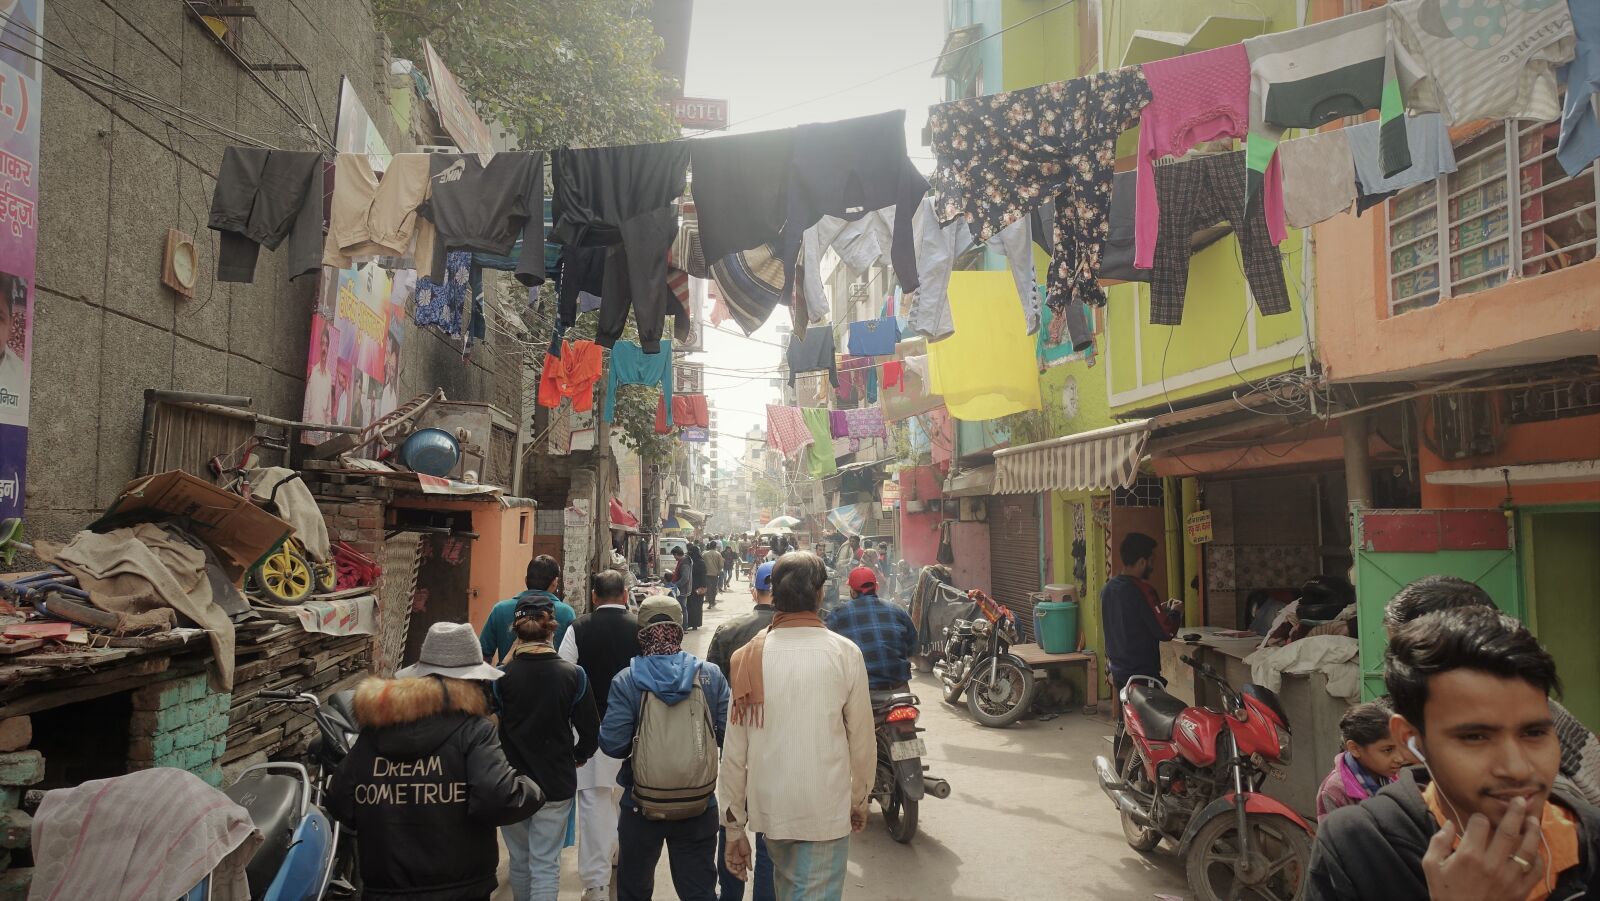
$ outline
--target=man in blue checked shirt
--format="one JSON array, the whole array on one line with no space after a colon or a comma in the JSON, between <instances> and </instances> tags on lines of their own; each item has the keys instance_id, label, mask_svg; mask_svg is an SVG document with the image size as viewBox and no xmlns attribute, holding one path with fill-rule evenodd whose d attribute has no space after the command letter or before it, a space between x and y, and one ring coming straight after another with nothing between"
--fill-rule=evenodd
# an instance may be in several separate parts
<instances>
[{"instance_id":1,"label":"man in blue checked shirt","mask_svg":"<svg viewBox=\"0 0 1600 901\"><path fill-rule=\"evenodd\" d=\"M898 606L877 598L877 574L870 567L858 566L847 576L852 600L834 610L826 622L830 630L850 639L860 648L864 657L871 691L907 688L911 671L910 658L918 648L918 631L909 614Z\"/></svg>"}]
</instances>

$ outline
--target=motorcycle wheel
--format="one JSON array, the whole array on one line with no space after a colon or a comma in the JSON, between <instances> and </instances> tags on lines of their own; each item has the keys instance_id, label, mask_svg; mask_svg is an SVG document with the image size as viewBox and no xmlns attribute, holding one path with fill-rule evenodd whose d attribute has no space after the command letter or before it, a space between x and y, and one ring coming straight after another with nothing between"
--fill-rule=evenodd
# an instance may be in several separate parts
<instances>
[{"instance_id":1,"label":"motorcycle wheel","mask_svg":"<svg viewBox=\"0 0 1600 901\"><path fill-rule=\"evenodd\" d=\"M1155 849L1161 843L1161 834L1153 828L1142 826L1135 822L1131 815L1118 809L1124 836L1130 847L1139 852L1148 852ZM1124 782L1132 783L1144 781L1142 760L1137 750L1133 749L1128 741L1129 746L1120 756L1124 759L1119 762L1118 771Z\"/></svg>"},{"instance_id":2,"label":"motorcycle wheel","mask_svg":"<svg viewBox=\"0 0 1600 901\"><path fill-rule=\"evenodd\" d=\"M974 719L981 725L993 728L1007 727L1017 721L1031 706L1036 686L1031 670L1009 659L999 658L995 675L995 685L991 688L988 684L989 667L995 664L988 660L978 662L972 675L967 696L968 708Z\"/></svg>"},{"instance_id":3,"label":"motorcycle wheel","mask_svg":"<svg viewBox=\"0 0 1600 901\"><path fill-rule=\"evenodd\" d=\"M1250 830L1253 847L1251 873L1241 877L1236 814L1229 812L1210 821L1196 834L1186 861L1187 882L1199 901L1295 901L1303 896L1302 888L1309 865L1311 841L1306 831L1287 818L1268 814L1247 814L1246 828Z\"/></svg>"},{"instance_id":4,"label":"motorcycle wheel","mask_svg":"<svg viewBox=\"0 0 1600 901\"><path fill-rule=\"evenodd\" d=\"M917 830L919 801L905 797L897 785L890 795L889 802L883 806L883 816L890 835L897 843L908 844L914 839Z\"/></svg>"}]
</instances>

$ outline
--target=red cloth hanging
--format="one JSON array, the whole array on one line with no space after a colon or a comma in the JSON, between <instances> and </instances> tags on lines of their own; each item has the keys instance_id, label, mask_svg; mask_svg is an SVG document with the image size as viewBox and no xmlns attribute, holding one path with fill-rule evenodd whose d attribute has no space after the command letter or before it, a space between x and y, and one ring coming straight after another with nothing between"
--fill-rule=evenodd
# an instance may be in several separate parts
<instances>
[{"instance_id":1,"label":"red cloth hanging","mask_svg":"<svg viewBox=\"0 0 1600 901\"><path fill-rule=\"evenodd\" d=\"M706 394L674 394L672 401L672 413L673 425L682 428L709 428L709 410ZM664 397L658 404L655 428L656 434L668 434L672 427L667 424L665 402Z\"/></svg>"}]
</instances>

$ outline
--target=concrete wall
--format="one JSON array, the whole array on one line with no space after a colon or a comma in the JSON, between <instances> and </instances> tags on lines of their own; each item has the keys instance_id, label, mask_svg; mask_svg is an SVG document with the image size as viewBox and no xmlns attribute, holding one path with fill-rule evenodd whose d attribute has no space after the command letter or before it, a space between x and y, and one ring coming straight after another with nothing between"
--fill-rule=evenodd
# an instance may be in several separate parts
<instances>
[{"instance_id":1,"label":"concrete wall","mask_svg":"<svg viewBox=\"0 0 1600 901\"><path fill-rule=\"evenodd\" d=\"M33 536L63 536L82 526L134 475L143 389L162 388L252 396L257 409L281 417L300 418L315 278L286 281L282 253L263 252L253 285L214 284L216 234L205 228L216 171L229 138L169 115L172 126L136 105L46 71L43 78L38 267L27 514ZM113 75L117 80L257 141L286 149L313 148L289 114L187 14L185 4L163 0L49 0L46 30L49 40ZM341 75L347 76L384 138L397 151L414 146L389 115L385 40L377 33L367 0L257 4L259 20L293 47L310 73L261 73L262 79L326 135L333 131ZM441 384L452 399L498 401L493 366L510 355L491 346L464 363L458 350L439 336L411 328L406 336L401 395L407 397ZM181 299L160 284L162 251L169 227L194 235L201 259L194 299ZM287 61L257 23L244 23L244 50L252 61Z\"/></svg>"}]
</instances>

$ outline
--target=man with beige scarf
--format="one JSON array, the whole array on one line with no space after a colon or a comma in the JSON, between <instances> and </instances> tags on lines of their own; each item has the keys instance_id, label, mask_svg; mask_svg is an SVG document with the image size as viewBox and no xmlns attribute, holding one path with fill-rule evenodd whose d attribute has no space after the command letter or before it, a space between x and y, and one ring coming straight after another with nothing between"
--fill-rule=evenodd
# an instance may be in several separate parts
<instances>
[{"instance_id":1,"label":"man with beige scarf","mask_svg":"<svg viewBox=\"0 0 1600 901\"><path fill-rule=\"evenodd\" d=\"M779 901L842 898L851 832L864 829L875 769L875 730L862 652L853 642L829 631L817 613L829 575L827 565L815 553L795 552L784 555L772 570L772 600L776 612L771 626L734 654L732 661L733 704L724 744L718 791L723 825L728 830L727 869L744 879L752 855L747 829L763 834L773 862L776 894Z\"/></svg>"}]
</instances>

